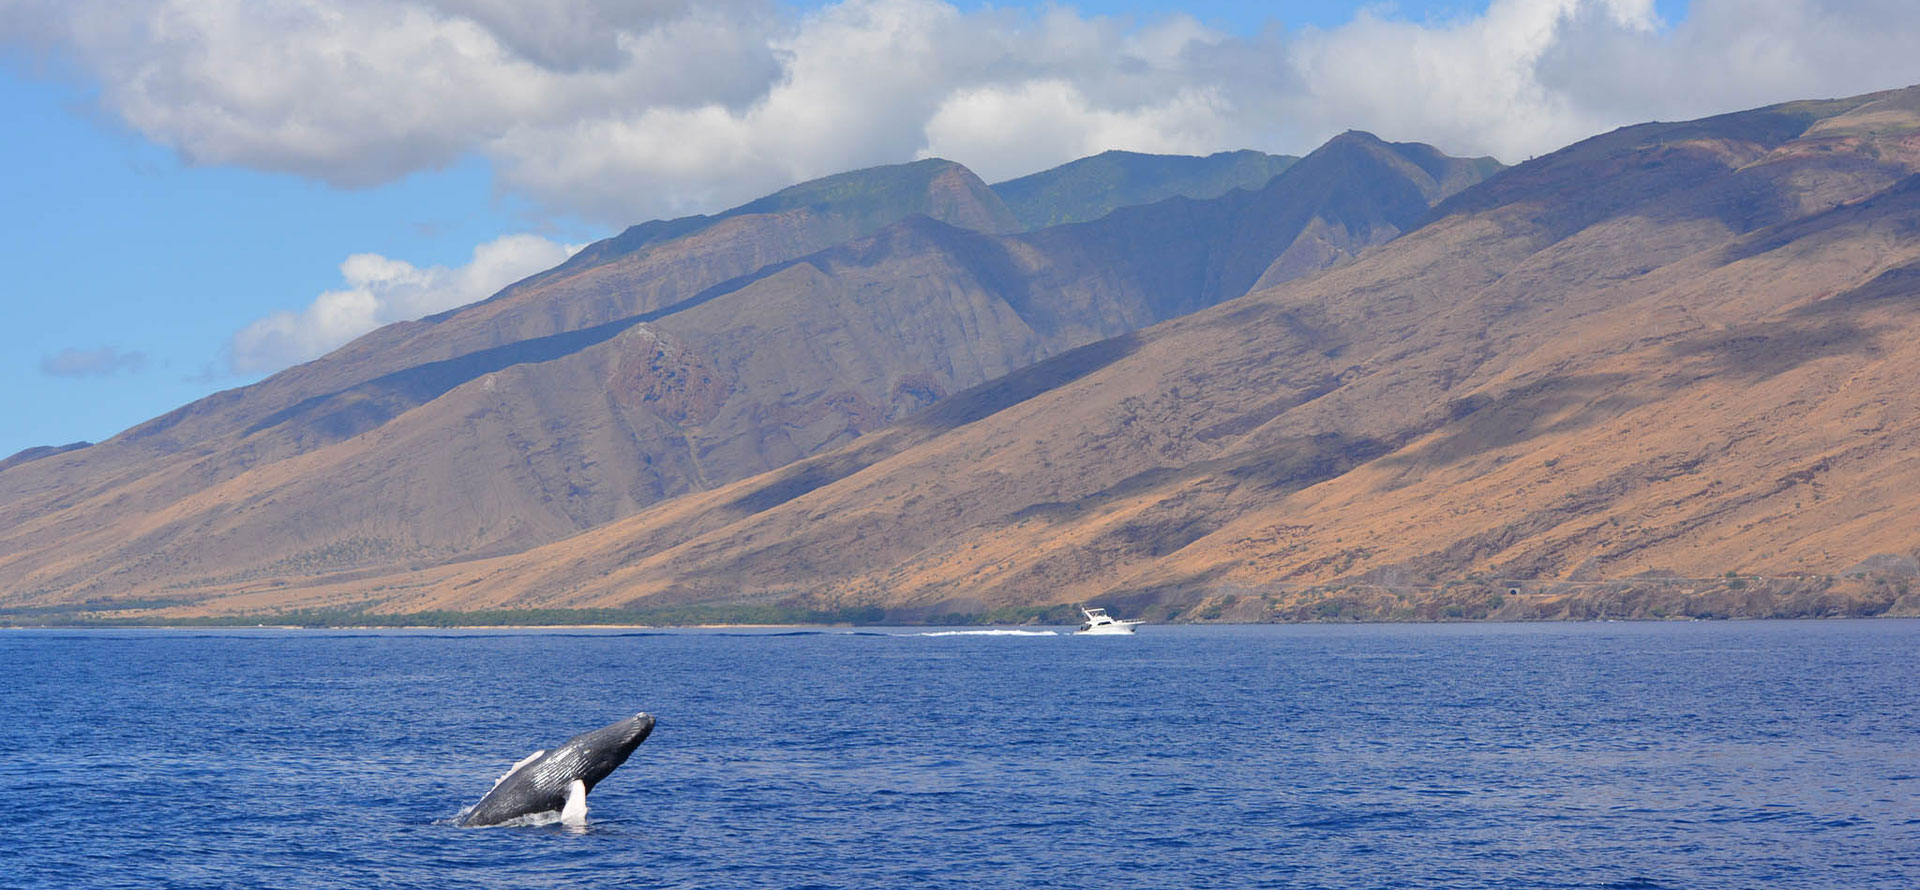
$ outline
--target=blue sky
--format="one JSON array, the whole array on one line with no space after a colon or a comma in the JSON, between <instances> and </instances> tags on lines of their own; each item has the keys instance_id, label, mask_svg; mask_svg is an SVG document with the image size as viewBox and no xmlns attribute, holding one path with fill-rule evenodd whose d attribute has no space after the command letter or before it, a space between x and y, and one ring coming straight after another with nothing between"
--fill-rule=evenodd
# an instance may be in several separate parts
<instances>
[{"instance_id":1,"label":"blue sky","mask_svg":"<svg viewBox=\"0 0 1920 890\"><path fill-rule=\"evenodd\" d=\"M372 250L428 264L459 263L478 243L535 225L519 200L494 196L486 163L478 157L377 188L343 189L288 175L234 167L188 167L172 150L153 144L93 111L87 91L68 82L27 77L16 64L0 70L0 108L17 138L0 140L0 204L6 208L0 236L0 260L10 272L0 286L7 341L0 370L0 457L32 445L99 439L198 397L254 379L230 373L224 351L237 328L274 309L296 306L340 282L339 263L350 254ZM47 374L41 366L66 350L104 350L141 357L129 368L74 375ZM603 232L600 227L559 217L545 224L578 241Z\"/></svg>"},{"instance_id":2,"label":"blue sky","mask_svg":"<svg viewBox=\"0 0 1920 890\"><path fill-rule=\"evenodd\" d=\"M1108 147L1180 152L1246 147L1299 153L1348 126L1512 160L1621 123L1898 86L1920 78L1913 62L1870 63L1805 37L1809 20L1910 42L1920 22L1889 0L1768 0L1762 16L1730 0L1651 3L1647 0L1349 3L940 3L935 0L708 4L687 20L614 21L591 0L556 0L612 23L591 33L517 31L527 19L464 17L465 0L340 3L365 29L334 34L319 15L265 37L193 0L20 0L0 6L0 105L10 138L0 140L0 314L0 457L29 446L99 439L184 403L317 353L372 325L467 300L630 222L723 207L803 177L939 153L1000 179ZM139 16L144 12L205 33L190 54L138 32L105 32L88 16ZM1701 67L1706 54L1775 41L1817 77L1772 59L1763 75ZM367 54L368 83L329 65L343 45ZM382 36L409 27L454 29L391 51ZM452 61L428 54L452 40L482 47ZM292 16L320 0L260 0ZM617 26L639 41L618 49L598 36ZM269 66L245 55L257 44L276 40ZM798 139L791 132L816 116L833 125ZM1649 79L1658 75L1693 84L1685 97ZM433 92L466 77L472 89Z\"/></svg>"}]
</instances>

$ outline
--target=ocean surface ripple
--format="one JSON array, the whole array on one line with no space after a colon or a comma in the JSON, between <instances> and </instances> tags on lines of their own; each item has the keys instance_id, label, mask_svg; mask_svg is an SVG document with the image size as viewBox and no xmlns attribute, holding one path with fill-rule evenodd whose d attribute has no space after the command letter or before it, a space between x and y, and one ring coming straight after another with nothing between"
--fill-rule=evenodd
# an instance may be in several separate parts
<instances>
[{"instance_id":1,"label":"ocean surface ripple","mask_svg":"<svg viewBox=\"0 0 1920 890\"><path fill-rule=\"evenodd\" d=\"M1131 639L883 628L843 632L246 631L0 631L0 886L27 888L493 888L500 887L871 888L1901 888L1920 883L1920 621L1148 628ZM653 737L591 796L591 826L458 829L450 821L520 757L641 709L660 718Z\"/></svg>"}]
</instances>

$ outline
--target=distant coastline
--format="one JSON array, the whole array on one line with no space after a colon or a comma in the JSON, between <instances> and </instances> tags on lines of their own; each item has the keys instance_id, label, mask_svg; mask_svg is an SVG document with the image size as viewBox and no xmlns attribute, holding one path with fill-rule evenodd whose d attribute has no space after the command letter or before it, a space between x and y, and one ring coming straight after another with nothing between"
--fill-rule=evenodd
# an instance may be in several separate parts
<instances>
[{"instance_id":1,"label":"distant coastline","mask_svg":"<svg viewBox=\"0 0 1920 890\"><path fill-rule=\"evenodd\" d=\"M1710 578L1646 577L1615 581L1530 581L1482 579L1422 585L1371 583L1266 591L1144 592L1101 598L1120 613L1156 624L1454 623L1633 620L1652 621L1920 617L1920 595L1907 577L1880 575L1762 577L1731 574ZM1072 626L1080 620L1073 604L1011 606L972 612L878 606L815 608L794 604L716 604L657 607L398 611L373 601L349 607L220 615L192 614L193 603L95 601L0 610L0 628L28 627L374 629L583 629L899 627L1003 627Z\"/></svg>"}]
</instances>

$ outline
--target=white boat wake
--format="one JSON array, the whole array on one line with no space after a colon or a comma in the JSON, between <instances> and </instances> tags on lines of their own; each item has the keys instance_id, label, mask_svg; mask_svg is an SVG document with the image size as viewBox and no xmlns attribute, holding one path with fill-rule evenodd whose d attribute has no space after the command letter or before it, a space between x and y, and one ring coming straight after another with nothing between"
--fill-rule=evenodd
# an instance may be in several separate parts
<instances>
[{"instance_id":1,"label":"white boat wake","mask_svg":"<svg viewBox=\"0 0 1920 890\"><path fill-rule=\"evenodd\" d=\"M907 634L899 634L902 636L942 637L947 636L1026 636L1031 637L1060 635L1054 631L1042 631L1007 629L990 629L986 630L968 630L936 631Z\"/></svg>"}]
</instances>

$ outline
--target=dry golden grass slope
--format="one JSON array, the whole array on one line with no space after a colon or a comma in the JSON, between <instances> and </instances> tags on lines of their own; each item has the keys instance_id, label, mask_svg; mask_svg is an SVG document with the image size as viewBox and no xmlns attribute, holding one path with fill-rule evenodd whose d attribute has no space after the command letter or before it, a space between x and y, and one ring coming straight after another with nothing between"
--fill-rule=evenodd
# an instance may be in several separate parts
<instances>
[{"instance_id":1,"label":"dry golden grass slope","mask_svg":"<svg viewBox=\"0 0 1920 890\"><path fill-rule=\"evenodd\" d=\"M1906 589L1831 578L1862 568L1910 573L1920 529L1920 176L1920 88L1843 100L1797 103L1693 122L1628 127L1524 164L1442 205L1433 222L1352 262L1129 335L1079 348L950 399L895 426L770 473L675 499L539 549L420 572L273 591L233 589L194 608L225 611L355 603L388 610L782 600L824 607L876 603L909 615L1105 598L1144 606L1213 604L1211 614L1266 617L1345 597L1380 615L1417 614L1464 579L1522 590L1523 604L1495 595L1464 614L1555 614L1538 605L1586 584L1619 591L1667 577L1755 576L1694 586L1764 615L1767 596L1883 596L1878 611L1920 607Z\"/></svg>"}]
</instances>

